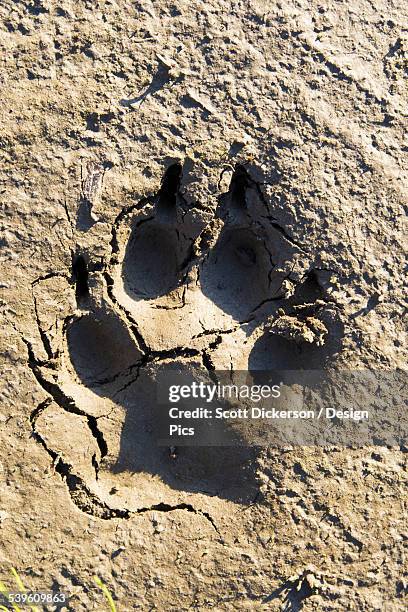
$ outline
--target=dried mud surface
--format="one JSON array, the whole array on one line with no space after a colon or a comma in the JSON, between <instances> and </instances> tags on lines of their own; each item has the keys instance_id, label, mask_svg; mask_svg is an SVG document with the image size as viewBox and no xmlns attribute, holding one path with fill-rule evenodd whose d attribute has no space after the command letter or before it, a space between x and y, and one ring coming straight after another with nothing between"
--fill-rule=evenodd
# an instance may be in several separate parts
<instances>
[{"instance_id":1,"label":"dried mud surface","mask_svg":"<svg viewBox=\"0 0 408 612\"><path fill-rule=\"evenodd\" d=\"M2 365L0 423L0 579L14 566L32 590L61 590L72 596L68 610L104 610L107 605L91 576L99 575L114 595L119 610L405 610L407 593L406 447L327 448L315 447L181 449L176 460L167 449L158 449L148 427L153 379L163 365L199 366L207 370L327 367L396 369L406 367L406 124L408 59L407 12L403 2L192 2L30 1L4 2L0 7L0 128Z\"/></svg>"}]
</instances>

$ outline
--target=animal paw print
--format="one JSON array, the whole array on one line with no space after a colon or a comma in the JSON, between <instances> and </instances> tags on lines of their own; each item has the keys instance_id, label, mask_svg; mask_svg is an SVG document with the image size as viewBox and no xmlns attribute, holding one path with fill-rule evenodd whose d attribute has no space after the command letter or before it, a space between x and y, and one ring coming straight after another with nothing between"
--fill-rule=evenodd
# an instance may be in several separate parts
<instances>
[{"instance_id":1,"label":"animal paw print","mask_svg":"<svg viewBox=\"0 0 408 612\"><path fill-rule=\"evenodd\" d=\"M82 510L107 518L167 504L175 508L188 504L192 496L204 509L209 498L248 503L257 496L256 465L257 449L247 447L227 448L222 447L169 449L157 446L152 419L156 398L154 381L163 367L189 371L199 368L213 378L216 370L250 370L255 379L259 370L325 368L341 348L342 325L337 308L324 299L324 273L312 271L309 258L277 222L259 187L242 164L235 167L228 191L220 196L217 210L187 203L183 196L183 167L178 163L168 167L158 193L120 212L113 226L109 262L102 266L83 254L74 258L71 277L53 275L37 282L32 289L40 340L28 343L31 368L49 397L31 414L34 433L53 458L54 464L65 478L73 499Z\"/></svg>"}]
</instances>

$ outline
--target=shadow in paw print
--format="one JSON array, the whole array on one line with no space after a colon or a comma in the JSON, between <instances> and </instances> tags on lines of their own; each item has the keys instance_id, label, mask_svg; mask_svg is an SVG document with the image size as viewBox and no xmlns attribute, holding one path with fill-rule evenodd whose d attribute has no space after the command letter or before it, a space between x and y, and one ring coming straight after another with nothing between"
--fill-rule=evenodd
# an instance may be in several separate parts
<instances>
[{"instance_id":1,"label":"shadow in paw print","mask_svg":"<svg viewBox=\"0 0 408 612\"><path fill-rule=\"evenodd\" d=\"M202 292L223 310L233 316L238 321L247 317L270 293L270 272L273 266L270 255L261 236L257 235L247 211L246 194L250 180L243 166L238 166L233 175L228 193L221 200L219 214L226 221L213 249L207 259L203 261L200 279Z\"/></svg>"},{"instance_id":2,"label":"shadow in paw print","mask_svg":"<svg viewBox=\"0 0 408 612\"><path fill-rule=\"evenodd\" d=\"M305 280L299 284L297 286L293 295L287 301L287 307L298 306L304 304L312 304L316 302L316 300L320 300L324 298L324 292L319 282L315 271L311 270L306 276Z\"/></svg>"},{"instance_id":3,"label":"shadow in paw print","mask_svg":"<svg viewBox=\"0 0 408 612\"><path fill-rule=\"evenodd\" d=\"M167 447L157 446L156 420L153 415L157 415L155 372L145 370L134 386L130 388L121 399L122 405L126 407L126 416L122 432L120 452L117 462L112 468L114 472L146 472L159 475L164 482L174 489L217 496L237 502L248 503L254 499L258 491L255 475L256 463L256 449L242 446L202 446L198 447L184 446L177 448L175 454ZM214 434L212 444L216 444L216 439L222 439L221 426ZM235 444L239 444L239 439L235 435ZM189 425L200 426L192 421Z\"/></svg>"},{"instance_id":4,"label":"shadow in paw print","mask_svg":"<svg viewBox=\"0 0 408 612\"><path fill-rule=\"evenodd\" d=\"M272 324L255 343L249 358L249 368L256 382L260 385L268 376L268 371L279 371L282 375L282 379L288 382L292 379L296 379L296 375L284 374L285 371L320 370L329 369L334 363L342 347L344 332L344 326L340 318L338 310L332 304L326 304L321 300L322 291L313 272L297 289L294 295L286 302L286 309L288 316L283 317L289 324L284 335L280 335L282 328L276 327ZM299 330L305 335L302 339ZM294 325L292 332L289 325Z\"/></svg>"},{"instance_id":5,"label":"shadow in paw print","mask_svg":"<svg viewBox=\"0 0 408 612\"><path fill-rule=\"evenodd\" d=\"M191 251L193 240L190 230L178 218L177 202L182 170L181 165L177 163L170 166L165 174L160 191L155 199L155 211L152 217L141 219L135 219L125 254L122 273L125 289L132 298L147 299L152 299L164 296L181 284L183 279L185 263Z\"/></svg>"},{"instance_id":6,"label":"shadow in paw print","mask_svg":"<svg viewBox=\"0 0 408 612\"><path fill-rule=\"evenodd\" d=\"M98 310L84 314L74 320L67 326L66 335L70 359L76 373L84 385L93 390L100 390L102 386L113 382L117 379L131 373L134 368L141 362L142 355L129 335L123 322L112 313Z\"/></svg>"},{"instance_id":7,"label":"shadow in paw print","mask_svg":"<svg viewBox=\"0 0 408 612\"><path fill-rule=\"evenodd\" d=\"M256 497L258 490L255 476L256 464L256 449L242 446L220 447L181 447L174 453L167 447L158 446L157 417L157 392L155 380L161 364L142 358L125 326L110 315L105 317L99 312L92 312L72 321L67 328L67 340L71 363L81 382L99 396L109 398L124 409L125 415L120 440L118 456L105 455L103 466L114 474L125 472L157 475L173 489L214 495L237 502L249 503ZM171 368L185 367L173 362Z\"/></svg>"}]
</instances>

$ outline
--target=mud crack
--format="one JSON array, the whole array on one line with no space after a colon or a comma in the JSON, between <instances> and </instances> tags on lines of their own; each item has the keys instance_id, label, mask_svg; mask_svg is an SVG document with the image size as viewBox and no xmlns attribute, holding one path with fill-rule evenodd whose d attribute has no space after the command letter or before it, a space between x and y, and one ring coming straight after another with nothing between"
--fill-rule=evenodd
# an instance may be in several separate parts
<instances>
[{"instance_id":1,"label":"mud crack","mask_svg":"<svg viewBox=\"0 0 408 612\"><path fill-rule=\"evenodd\" d=\"M73 502L82 512L104 520L109 520L117 518L124 519L129 519L135 515L142 514L153 511L166 513L178 510L184 510L204 518L209 522L216 533L220 533L214 520L209 513L196 508L191 504L183 503L172 505L161 502L148 507L143 507L138 509L133 512L125 509L113 508L101 500L90 489L81 478L72 472L73 466L63 460L60 455L48 447L46 442L36 429L36 422L40 415L51 404L52 400L48 397L34 409L30 416L33 437L44 448L51 458L55 470L61 477L66 484L71 498Z\"/></svg>"},{"instance_id":2,"label":"mud crack","mask_svg":"<svg viewBox=\"0 0 408 612\"><path fill-rule=\"evenodd\" d=\"M74 401L63 393L59 386L45 379L41 372L38 361L35 358L32 346L28 340L21 336L22 340L27 347L28 355L27 363L39 384L53 399L59 406L68 412L81 416L85 418L90 431L92 435L95 439L102 459L108 454L108 447L103 435L97 424L97 418L88 414L77 407ZM37 408L33 411L30 418L36 420L37 416L48 406L43 404L41 409ZM99 465L95 458L93 462L95 470L96 480L98 477Z\"/></svg>"},{"instance_id":3,"label":"mud crack","mask_svg":"<svg viewBox=\"0 0 408 612\"><path fill-rule=\"evenodd\" d=\"M89 488L80 477L72 473L73 466L63 460L60 455L47 446L46 442L36 429L36 422L41 413L51 404L52 399L48 398L39 404L30 416L30 421L32 429L32 435L37 442L42 445L52 460L55 471L58 473L66 484L73 503L82 511L93 516L106 520L114 518L128 518L130 513L126 510L118 509L113 509L99 499Z\"/></svg>"},{"instance_id":4,"label":"mud crack","mask_svg":"<svg viewBox=\"0 0 408 612\"><path fill-rule=\"evenodd\" d=\"M210 514L204 511L196 509L193 505L185 503L181 503L176 505L171 505L161 502L161 503L137 510L134 514L140 514L151 511L166 512L171 512L177 510L184 510L203 517L211 524L213 529L219 534L220 533L213 519Z\"/></svg>"}]
</instances>

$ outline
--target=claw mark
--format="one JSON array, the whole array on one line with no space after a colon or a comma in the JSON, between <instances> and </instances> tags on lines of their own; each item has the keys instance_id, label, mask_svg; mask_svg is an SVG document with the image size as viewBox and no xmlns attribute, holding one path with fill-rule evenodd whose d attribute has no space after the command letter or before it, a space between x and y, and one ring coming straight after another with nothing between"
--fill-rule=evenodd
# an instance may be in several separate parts
<instances>
[{"instance_id":1,"label":"claw mark","mask_svg":"<svg viewBox=\"0 0 408 612\"><path fill-rule=\"evenodd\" d=\"M182 171L182 167L180 163L173 164L166 170L158 196L158 209L165 210L171 210L175 208L176 204L177 195L180 186Z\"/></svg>"},{"instance_id":2,"label":"claw mark","mask_svg":"<svg viewBox=\"0 0 408 612\"><path fill-rule=\"evenodd\" d=\"M250 184L251 180L247 171L242 165L238 164L235 169L231 181L228 194L231 208L237 210L243 210L247 208L246 197L246 192Z\"/></svg>"},{"instance_id":3,"label":"claw mark","mask_svg":"<svg viewBox=\"0 0 408 612\"><path fill-rule=\"evenodd\" d=\"M72 267L72 271L75 282L76 288L76 297L78 305L82 301L89 296L89 291L88 280L89 276L87 263L83 255L78 255L73 258Z\"/></svg>"}]
</instances>

